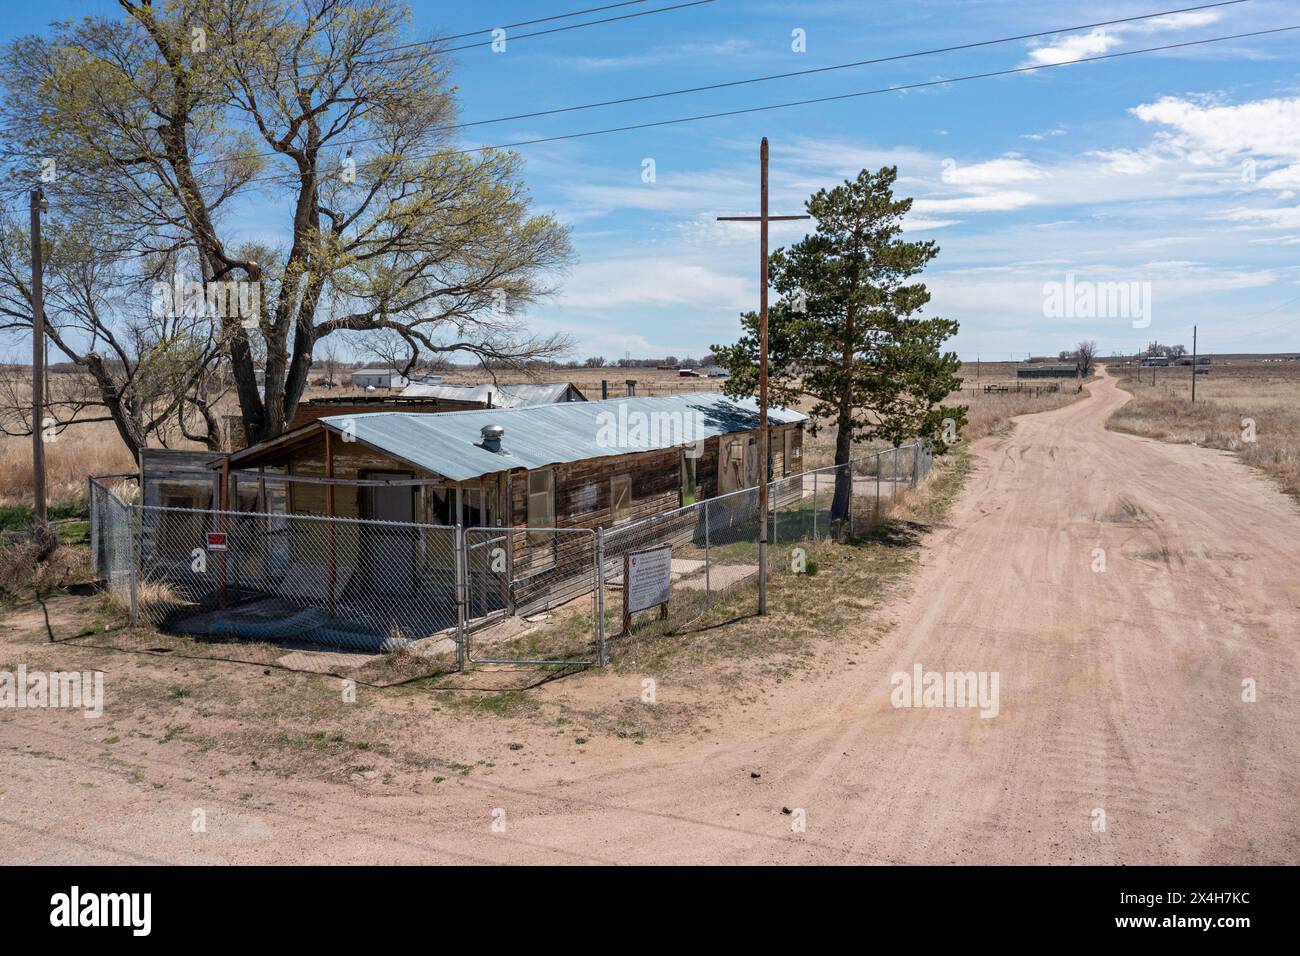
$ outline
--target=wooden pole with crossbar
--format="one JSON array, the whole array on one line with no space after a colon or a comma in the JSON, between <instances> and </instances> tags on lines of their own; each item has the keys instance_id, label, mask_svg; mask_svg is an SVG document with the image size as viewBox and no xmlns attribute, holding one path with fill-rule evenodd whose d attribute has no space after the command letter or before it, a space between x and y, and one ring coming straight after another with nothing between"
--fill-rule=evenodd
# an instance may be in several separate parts
<instances>
[{"instance_id":1,"label":"wooden pole with crossbar","mask_svg":"<svg viewBox=\"0 0 1300 956\"><path fill-rule=\"evenodd\" d=\"M759 539L759 615L766 614L767 596L767 520L769 464L768 381L768 288L769 284L768 251L769 222L808 219L809 215L768 215L768 166L769 148L767 138L763 136L760 147L760 214L756 216L719 216L718 221L760 222L760 320L759 363L759 510L760 516Z\"/></svg>"}]
</instances>

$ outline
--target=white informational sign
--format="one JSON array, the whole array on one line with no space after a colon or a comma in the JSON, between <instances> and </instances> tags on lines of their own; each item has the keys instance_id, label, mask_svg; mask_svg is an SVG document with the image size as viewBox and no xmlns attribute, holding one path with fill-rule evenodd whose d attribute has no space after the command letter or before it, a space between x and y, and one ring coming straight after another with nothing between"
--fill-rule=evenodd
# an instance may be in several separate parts
<instances>
[{"instance_id":1,"label":"white informational sign","mask_svg":"<svg viewBox=\"0 0 1300 956\"><path fill-rule=\"evenodd\" d=\"M669 602L671 571L672 550L670 546L634 553L629 556L628 577L626 584L626 599L628 612L636 612L661 605Z\"/></svg>"}]
</instances>

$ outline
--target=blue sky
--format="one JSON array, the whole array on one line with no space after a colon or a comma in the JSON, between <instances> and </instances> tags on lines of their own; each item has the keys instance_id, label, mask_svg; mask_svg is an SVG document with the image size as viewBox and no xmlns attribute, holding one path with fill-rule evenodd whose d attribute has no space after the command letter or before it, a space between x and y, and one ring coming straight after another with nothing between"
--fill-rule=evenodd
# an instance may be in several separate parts
<instances>
[{"instance_id":1,"label":"blue sky","mask_svg":"<svg viewBox=\"0 0 1300 956\"><path fill-rule=\"evenodd\" d=\"M900 193L916 197L908 235L937 240L942 251L925 275L934 296L929 312L962 322L953 346L964 358L1002 359L1054 352L1086 337L1097 340L1104 354L1150 341L1187 342L1198 322L1202 352L1280 351L1300 349L1300 88L1299 32L742 116L519 147L536 204L571 226L578 260L555 296L529 313L536 330L570 332L581 355L701 355L711 343L735 340L739 313L757 302L757 227L716 223L715 216L758 211L758 139L770 137L773 212L800 212L806 196L869 167L898 164ZM453 54L462 122L782 72L1174 9L1177 0L1078 4L982 0L902 3L716 1L701 6L541 37L508 40L505 53L479 48ZM639 103L464 130L466 146L493 144L858 91L1300 23L1300 3L1254 0L1239 5L1134 24ZM598 5L600 0L413 4L412 39L456 33ZM1149 326L1136 328L1130 317L1057 318L1044 315L1044 284L1078 281L1150 283ZM112 2L56 2L7 10L2 39L43 30L46 19L115 10ZM796 240L806 226L774 225L773 246ZM796 28L806 34L806 52L791 50ZM680 0L651 0L626 11L664 6ZM645 160L654 160L654 182L643 182Z\"/></svg>"}]
</instances>

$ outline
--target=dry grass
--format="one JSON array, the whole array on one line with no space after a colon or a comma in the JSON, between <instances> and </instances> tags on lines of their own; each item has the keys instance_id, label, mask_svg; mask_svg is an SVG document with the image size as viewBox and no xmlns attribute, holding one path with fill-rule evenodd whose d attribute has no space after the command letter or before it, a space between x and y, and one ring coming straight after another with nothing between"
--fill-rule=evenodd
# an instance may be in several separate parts
<instances>
[{"instance_id":1,"label":"dry grass","mask_svg":"<svg viewBox=\"0 0 1300 956\"><path fill-rule=\"evenodd\" d=\"M88 553L82 549L57 545L51 553L49 546L30 534L0 535L0 604L30 598L32 593L47 594L73 583L83 581L88 573Z\"/></svg>"},{"instance_id":2,"label":"dry grass","mask_svg":"<svg viewBox=\"0 0 1300 956\"><path fill-rule=\"evenodd\" d=\"M86 480L89 475L127 472L135 469L135 463L111 423L95 422L76 426L45 445L47 495L52 500L84 500L86 493ZM31 447L31 438L3 436L0 440L0 505L30 504L33 489Z\"/></svg>"},{"instance_id":3,"label":"dry grass","mask_svg":"<svg viewBox=\"0 0 1300 956\"><path fill-rule=\"evenodd\" d=\"M188 603L176 593L168 583L140 578L136 585L136 597L137 609L140 619L146 620L178 606ZM129 590L122 588L109 588L104 592L107 603L115 611L124 616L130 616L130 601Z\"/></svg>"},{"instance_id":4,"label":"dry grass","mask_svg":"<svg viewBox=\"0 0 1300 956\"><path fill-rule=\"evenodd\" d=\"M1016 383L1015 363L987 363L981 363L978 379L974 364L963 365L959 373L963 380L963 387L949 395L945 404L967 406L967 423L959 435L964 444L992 434L998 434L1010 428L1012 417L1045 411L1071 404L1085 396L1073 381L1061 380L1059 392L1034 394L1030 392L986 394L982 386L991 383ZM806 439L805 467L811 469L834 465L835 427L829 427ZM855 459L887 447L884 442L855 443L852 454Z\"/></svg>"},{"instance_id":5,"label":"dry grass","mask_svg":"<svg viewBox=\"0 0 1300 956\"><path fill-rule=\"evenodd\" d=\"M1063 382L1060 392L1037 395L1030 393L985 394L981 392L964 391L954 395L948 400L968 406L967 423L961 434L963 441L970 442L988 435L1000 433L1008 428L1013 417L1049 410L1071 404L1083 397L1073 382Z\"/></svg>"},{"instance_id":6,"label":"dry grass","mask_svg":"<svg viewBox=\"0 0 1300 956\"><path fill-rule=\"evenodd\" d=\"M1197 402L1190 403L1191 368L1183 367L1148 369L1124 375L1117 368L1118 384L1134 398L1113 415L1108 424L1112 429L1175 443L1184 443L1236 452L1244 462L1274 477L1286 493L1300 500L1300 363L1268 363L1246 360L1211 366L1208 374L1196 376ZM1249 423L1254 423L1252 439Z\"/></svg>"}]
</instances>

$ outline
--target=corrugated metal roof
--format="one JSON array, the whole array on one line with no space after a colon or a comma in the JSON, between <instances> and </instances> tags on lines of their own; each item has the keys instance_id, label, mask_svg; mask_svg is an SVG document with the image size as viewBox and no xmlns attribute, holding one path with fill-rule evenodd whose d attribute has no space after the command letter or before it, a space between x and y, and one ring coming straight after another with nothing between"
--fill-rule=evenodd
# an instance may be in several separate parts
<instances>
[{"instance_id":1,"label":"corrugated metal roof","mask_svg":"<svg viewBox=\"0 0 1300 956\"><path fill-rule=\"evenodd\" d=\"M402 391L401 397L428 398L487 404L490 397L492 407L510 408L555 403L559 403L570 386L569 382L530 384L433 385L413 382Z\"/></svg>"},{"instance_id":2,"label":"corrugated metal roof","mask_svg":"<svg viewBox=\"0 0 1300 956\"><path fill-rule=\"evenodd\" d=\"M458 482L514 468L532 469L556 464L679 446L710 437L757 428L759 419L755 400L734 400L713 392L661 397L632 397L593 402L573 402L505 409L490 409L434 414L387 412L322 417L319 422L339 432L350 432L359 441L413 465ZM483 450L481 430L492 424L505 428L500 454ZM789 409L769 408L769 423L782 424L806 420L806 415Z\"/></svg>"}]
</instances>

